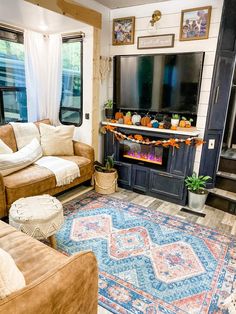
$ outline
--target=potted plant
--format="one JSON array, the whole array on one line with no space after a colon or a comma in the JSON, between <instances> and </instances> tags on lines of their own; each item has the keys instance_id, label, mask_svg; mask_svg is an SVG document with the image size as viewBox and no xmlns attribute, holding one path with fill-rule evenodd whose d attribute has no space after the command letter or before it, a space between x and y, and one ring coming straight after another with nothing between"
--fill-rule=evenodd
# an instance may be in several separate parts
<instances>
[{"instance_id":1,"label":"potted plant","mask_svg":"<svg viewBox=\"0 0 236 314\"><path fill-rule=\"evenodd\" d=\"M176 126L176 128L179 124L180 116L177 114L173 114L171 120L171 124L172 126Z\"/></svg>"},{"instance_id":2,"label":"potted plant","mask_svg":"<svg viewBox=\"0 0 236 314\"><path fill-rule=\"evenodd\" d=\"M117 188L117 180L118 178L117 171L114 167L114 161L113 154L112 156L108 156L106 160L104 165L96 161L94 167L95 170L94 175L95 191L101 194L110 194L115 192Z\"/></svg>"},{"instance_id":3,"label":"potted plant","mask_svg":"<svg viewBox=\"0 0 236 314\"><path fill-rule=\"evenodd\" d=\"M185 184L188 189L188 200L189 208L190 208L196 211L202 211L203 208L205 204L207 198L208 192L205 188L206 186L206 182L212 178L209 176L198 176L194 171L192 175L193 176L188 176L185 180Z\"/></svg>"},{"instance_id":4,"label":"potted plant","mask_svg":"<svg viewBox=\"0 0 236 314\"><path fill-rule=\"evenodd\" d=\"M112 119L113 117L113 102L110 98L104 105L105 113L105 117L108 119Z\"/></svg>"}]
</instances>

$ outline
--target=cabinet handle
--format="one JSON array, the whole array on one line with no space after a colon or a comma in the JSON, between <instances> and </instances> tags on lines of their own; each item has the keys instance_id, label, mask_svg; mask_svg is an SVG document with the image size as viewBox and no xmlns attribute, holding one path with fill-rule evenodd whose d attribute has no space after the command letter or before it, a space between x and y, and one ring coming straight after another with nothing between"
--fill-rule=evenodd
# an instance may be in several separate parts
<instances>
[{"instance_id":1,"label":"cabinet handle","mask_svg":"<svg viewBox=\"0 0 236 314\"><path fill-rule=\"evenodd\" d=\"M174 177L172 175L163 173L158 173L158 175L171 178Z\"/></svg>"},{"instance_id":2,"label":"cabinet handle","mask_svg":"<svg viewBox=\"0 0 236 314\"><path fill-rule=\"evenodd\" d=\"M219 84L216 89L215 97L214 102L215 105L218 101L220 87Z\"/></svg>"}]
</instances>

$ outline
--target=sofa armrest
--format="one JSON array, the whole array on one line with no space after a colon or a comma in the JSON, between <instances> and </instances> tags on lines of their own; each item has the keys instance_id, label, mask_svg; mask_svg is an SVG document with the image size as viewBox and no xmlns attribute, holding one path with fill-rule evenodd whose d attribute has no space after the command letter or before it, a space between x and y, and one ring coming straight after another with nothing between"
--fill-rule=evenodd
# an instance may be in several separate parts
<instances>
[{"instance_id":1,"label":"sofa armrest","mask_svg":"<svg viewBox=\"0 0 236 314\"><path fill-rule=\"evenodd\" d=\"M91 160L93 164L94 160L94 150L91 146L81 142L75 141L73 141L74 145L74 153L75 155L85 157Z\"/></svg>"},{"instance_id":2,"label":"sofa armrest","mask_svg":"<svg viewBox=\"0 0 236 314\"><path fill-rule=\"evenodd\" d=\"M5 188L3 177L0 173L0 218L1 218L7 215L6 201Z\"/></svg>"},{"instance_id":3,"label":"sofa armrest","mask_svg":"<svg viewBox=\"0 0 236 314\"><path fill-rule=\"evenodd\" d=\"M60 313L75 314L96 314L98 306L98 269L96 259L92 252L83 252L70 257L65 264L59 266L38 279L24 288L0 301L0 314L7 314L12 313L17 314L30 314L34 313L41 314L56 314Z\"/></svg>"}]
</instances>

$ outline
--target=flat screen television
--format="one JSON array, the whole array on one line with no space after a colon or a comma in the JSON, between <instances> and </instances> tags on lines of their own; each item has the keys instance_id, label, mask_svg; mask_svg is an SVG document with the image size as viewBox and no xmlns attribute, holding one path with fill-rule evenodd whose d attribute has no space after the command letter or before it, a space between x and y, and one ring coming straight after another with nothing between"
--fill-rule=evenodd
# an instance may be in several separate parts
<instances>
[{"instance_id":1,"label":"flat screen television","mask_svg":"<svg viewBox=\"0 0 236 314\"><path fill-rule=\"evenodd\" d=\"M204 56L204 52L196 52L192 53L167 54L147 55L138 55L114 56L114 95L113 99L117 109L143 111L164 113L197 114L197 109L198 105Z\"/></svg>"}]
</instances>

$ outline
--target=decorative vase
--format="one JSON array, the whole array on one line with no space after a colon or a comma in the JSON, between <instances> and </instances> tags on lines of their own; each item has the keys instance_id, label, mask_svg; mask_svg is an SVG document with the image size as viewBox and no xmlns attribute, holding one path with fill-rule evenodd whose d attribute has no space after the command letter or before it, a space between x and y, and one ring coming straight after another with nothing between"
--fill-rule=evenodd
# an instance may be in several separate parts
<instances>
[{"instance_id":1,"label":"decorative vase","mask_svg":"<svg viewBox=\"0 0 236 314\"><path fill-rule=\"evenodd\" d=\"M203 209L208 195L208 191L206 190L204 190L204 194L200 194L194 193L190 191L188 191L188 202L189 208L195 211L202 212Z\"/></svg>"},{"instance_id":2,"label":"decorative vase","mask_svg":"<svg viewBox=\"0 0 236 314\"><path fill-rule=\"evenodd\" d=\"M105 108L105 117L108 119L112 119L113 117L113 108Z\"/></svg>"},{"instance_id":3,"label":"decorative vase","mask_svg":"<svg viewBox=\"0 0 236 314\"><path fill-rule=\"evenodd\" d=\"M179 119L175 119L171 118L171 125L174 126L178 127L179 123Z\"/></svg>"}]
</instances>

